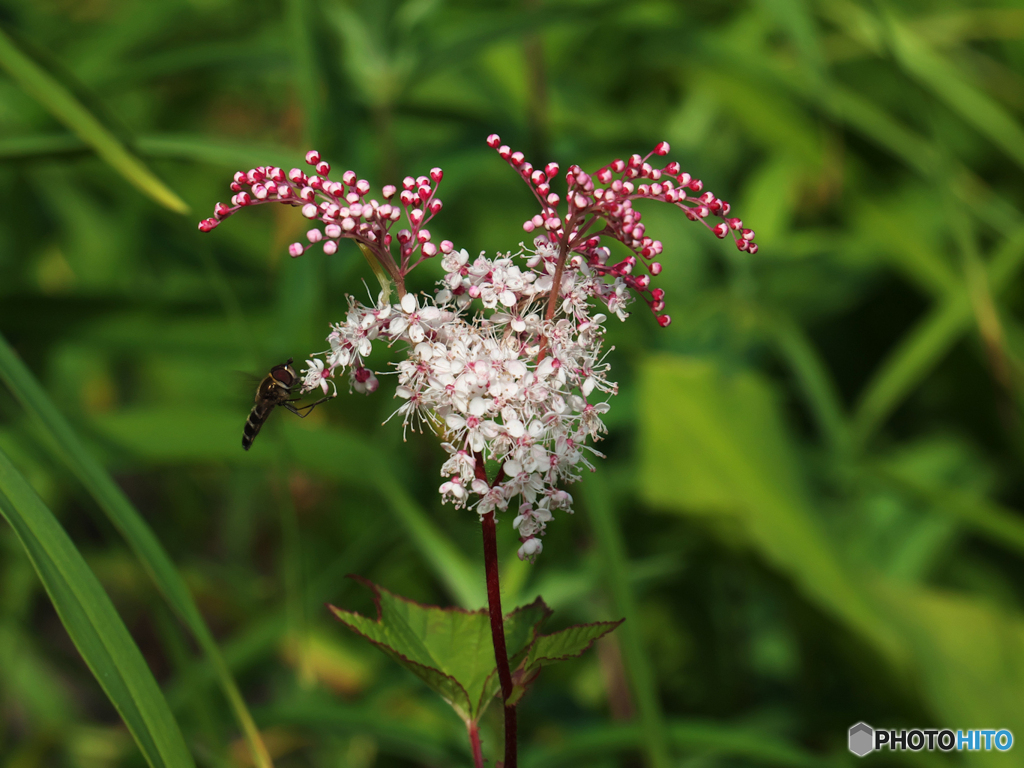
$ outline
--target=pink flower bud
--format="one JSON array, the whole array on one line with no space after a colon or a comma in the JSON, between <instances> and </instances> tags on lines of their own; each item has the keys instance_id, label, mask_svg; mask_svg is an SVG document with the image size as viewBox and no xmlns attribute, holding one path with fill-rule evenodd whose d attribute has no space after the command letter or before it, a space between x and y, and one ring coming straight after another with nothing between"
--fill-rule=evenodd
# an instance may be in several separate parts
<instances>
[{"instance_id":1,"label":"pink flower bud","mask_svg":"<svg viewBox=\"0 0 1024 768\"><path fill-rule=\"evenodd\" d=\"M440 249L443 254L448 254L452 251L454 246L452 242L448 240L443 240L440 245Z\"/></svg>"},{"instance_id":2,"label":"pink flower bud","mask_svg":"<svg viewBox=\"0 0 1024 768\"><path fill-rule=\"evenodd\" d=\"M320 162L320 155L318 151L314 150L310 150L305 157L307 164L311 165L315 165Z\"/></svg>"},{"instance_id":3,"label":"pink flower bud","mask_svg":"<svg viewBox=\"0 0 1024 768\"><path fill-rule=\"evenodd\" d=\"M656 276L660 274L662 270L662 265L658 262L652 262L648 267L651 274Z\"/></svg>"},{"instance_id":4,"label":"pink flower bud","mask_svg":"<svg viewBox=\"0 0 1024 768\"><path fill-rule=\"evenodd\" d=\"M427 242L422 245L421 250L425 257L430 258L435 256L437 252L437 247L433 243Z\"/></svg>"},{"instance_id":5,"label":"pink flower bud","mask_svg":"<svg viewBox=\"0 0 1024 768\"><path fill-rule=\"evenodd\" d=\"M719 238L721 239L727 236L729 230L728 226L725 222L721 222L714 227L712 231Z\"/></svg>"},{"instance_id":6,"label":"pink flower bud","mask_svg":"<svg viewBox=\"0 0 1024 768\"><path fill-rule=\"evenodd\" d=\"M212 218L208 218L199 222L198 227L200 231L204 232L208 232L212 230L217 227L219 223L216 219Z\"/></svg>"},{"instance_id":7,"label":"pink flower bud","mask_svg":"<svg viewBox=\"0 0 1024 768\"><path fill-rule=\"evenodd\" d=\"M431 237L430 232L425 229L421 229L417 234L417 239L419 243L425 243L430 241Z\"/></svg>"},{"instance_id":8,"label":"pink flower bud","mask_svg":"<svg viewBox=\"0 0 1024 768\"><path fill-rule=\"evenodd\" d=\"M369 192L370 188L369 182L361 178L355 185L355 191L361 196L365 195Z\"/></svg>"},{"instance_id":9,"label":"pink flower bud","mask_svg":"<svg viewBox=\"0 0 1024 768\"><path fill-rule=\"evenodd\" d=\"M324 238L322 233L319 229L315 228L310 230L306 234L307 238L311 243L315 243L319 242Z\"/></svg>"},{"instance_id":10,"label":"pink flower bud","mask_svg":"<svg viewBox=\"0 0 1024 768\"><path fill-rule=\"evenodd\" d=\"M258 183L253 185L252 190L253 195L258 199L262 200L267 198L268 192L266 188L261 184Z\"/></svg>"},{"instance_id":11,"label":"pink flower bud","mask_svg":"<svg viewBox=\"0 0 1024 768\"><path fill-rule=\"evenodd\" d=\"M311 219L316 218L319 212L318 208L314 203L308 203L302 207L301 212L304 217Z\"/></svg>"},{"instance_id":12,"label":"pink flower bud","mask_svg":"<svg viewBox=\"0 0 1024 768\"><path fill-rule=\"evenodd\" d=\"M436 183L440 182L443 177L443 171L440 167L436 167L431 169L429 174L431 179Z\"/></svg>"},{"instance_id":13,"label":"pink flower bud","mask_svg":"<svg viewBox=\"0 0 1024 768\"><path fill-rule=\"evenodd\" d=\"M499 146L500 142L500 138L498 134L491 134L487 137L486 142L490 148L495 149Z\"/></svg>"},{"instance_id":14,"label":"pink flower bud","mask_svg":"<svg viewBox=\"0 0 1024 768\"><path fill-rule=\"evenodd\" d=\"M328 255L333 255L337 251L338 245L336 241L332 240L328 240L324 242L323 247L324 253Z\"/></svg>"},{"instance_id":15,"label":"pink flower bud","mask_svg":"<svg viewBox=\"0 0 1024 768\"><path fill-rule=\"evenodd\" d=\"M665 328L671 324L671 320L670 316L666 314L667 315L659 315L657 318L657 322L661 328Z\"/></svg>"},{"instance_id":16,"label":"pink flower bud","mask_svg":"<svg viewBox=\"0 0 1024 768\"><path fill-rule=\"evenodd\" d=\"M216 217L222 218L230 215L231 211L230 207L220 202L215 205L214 211Z\"/></svg>"},{"instance_id":17,"label":"pink flower bud","mask_svg":"<svg viewBox=\"0 0 1024 768\"><path fill-rule=\"evenodd\" d=\"M433 199L428 203L427 208L432 215L436 215L443 207L442 201L437 199Z\"/></svg>"},{"instance_id":18,"label":"pink flower bud","mask_svg":"<svg viewBox=\"0 0 1024 768\"><path fill-rule=\"evenodd\" d=\"M669 153L670 149L669 143L665 141L660 141L653 150L656 155L663 156Z\"/></svg>"},{"instance_id":19,"label":"pink flower bud","mask_svg":"<svg viewBox=\"0 0 1024 768\"><path fill-rule=\"evenodd\" d=\"M393 185L387 185L383 187L382 192L384 198L389 200L396 194L397 188Z\"/></svg>"},{"instance_id":20,"label":"pink flower bud","mask_svg":"<svg viewBox=\"0 0 1024 768\"><path fill-rule=\"evenodd\" d=\"M304 250L304 246L300 243L296 242L291 244L288 249L290 256L294 258L299 256L303 254Z\"/></svg>"}]
</instances>

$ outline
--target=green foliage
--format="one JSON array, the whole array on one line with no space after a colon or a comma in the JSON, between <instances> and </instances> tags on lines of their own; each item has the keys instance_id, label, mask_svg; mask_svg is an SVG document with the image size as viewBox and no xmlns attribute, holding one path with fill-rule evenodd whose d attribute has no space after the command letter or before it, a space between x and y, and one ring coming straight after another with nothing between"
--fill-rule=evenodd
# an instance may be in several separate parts
<instances>
[{"instance_id":1,"label":"green foliage","mask_svg":"<svg viewBox=\"0 0 1024 768\"><path fill-rule=\"evenodd\" d=\"M124 721L151 768L189 768L195 765L166 701L143 658L110 600L67 534L4 453L0 452L0 513L14 530L74 644Z\"/></svg>"},{"instance_id":2,"label":"green foliage","mask_svg":"<svg viewBox=\"0 0 1024 768\"><path fill-rule=\"evenodd\" d=\"M845 729L859 720L888 727L1011 727L1021 737L1024 510L1024 290L1024 127L1024 13L1014 2L815 0L696 4L668 1L439 3L431 0L81 0L0 1L0 334L0 374L13 397L0 397L0 447L74 543L61 565L83 558L114 604L152 672L197 764L228 767L261 741L277 767L470 765L464 730L425 686L337 627L323 603L360 607L343 574L357 572L418 602L478 610L486 601L476 514L440 506L437 438L396 429L387 376L375 397L342 394L301 421L277 412L247 455L238 444L255 385L233 379L324 348L327 325L344 317L347 293L377 293L378 282L355 248L289 259L284 248L306 228L293 210L251 209L204 236L195 230L239 168L300 165L306 148L378 185L443 166L443 209L431 231L472 252L516 249L534 203L516 177L483 144L493 131L533 160L592 168L668 139L672 154L758 232L758 255L740 254L670 209L639 206L649 233L662 240L669 329L659 330L640 304L628 324L609 323L613 378L619 381L596 474L573 488L578 514L554 519L536 565L518 562L510 514L498 519L505 605L527 605L540 594L570 625L626 616L626 624L572 664L554 665L533 684L519 707L523 765L701 764L814 766L846 760ZM74 650L16 533L0 525L0 756L21 768L137 767L145 760ZM497 758L501 721L493 707L479 721L487 758ZM415 290L427 289L439 271L428 263Z\"/></svg>"},{"instance_id":3,"label":"green foliage","mask_svg":"<svg viewBox=\"0 0 1024 768\"><path fill-rule=\"evenodd\" d=\"M335 617L419 677L451 706L467 725L478 721L500 688L494 656L489 613L486 608L474 611L423 605L396 595L370 582L364 582L373 593L377 612L376 620L330 606ZM539 597L529 605L517 608L505 616L504 629L514 684L509 703L517 704L544 666L579 656L597 640L618 626L619 622L605 622L572 626L548 635L540 635L540 627L552 613Z\"/></svg>"}]
</instances>

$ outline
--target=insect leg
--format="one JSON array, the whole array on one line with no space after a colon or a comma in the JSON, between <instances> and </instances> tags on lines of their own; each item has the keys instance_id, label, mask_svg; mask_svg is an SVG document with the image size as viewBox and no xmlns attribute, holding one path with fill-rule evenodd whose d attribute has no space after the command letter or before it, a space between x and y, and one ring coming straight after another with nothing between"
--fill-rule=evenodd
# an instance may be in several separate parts
<instances>
[{"instance_id":1,"label":"insect leg","mask_svg":"<svg viewBox=\"0 0 1024 768\"><path fill-rule=\"evenodd\" d=\"M301 418L305 418L313 408L329 400L333 399L336 395L328 395L312 403L307 404L300 407L297 407L291 404L296 401L288 401L281 403L283 407Z\"/></svg>"}]
</instances>

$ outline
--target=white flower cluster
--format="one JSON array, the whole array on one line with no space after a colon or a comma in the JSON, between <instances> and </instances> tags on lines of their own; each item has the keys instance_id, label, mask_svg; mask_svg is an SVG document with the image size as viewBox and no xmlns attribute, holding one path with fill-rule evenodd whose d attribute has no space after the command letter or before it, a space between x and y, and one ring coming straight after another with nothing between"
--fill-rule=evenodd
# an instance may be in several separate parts
<instances>
[{"instance_id":1,"label":"white flower cluster","mask_svg":"<svg viewBox=\"0 0 1024 768\"><path fill-rule=\"evenodd\" d=\"M593 468L585 454L602 455L587 444L606 431L601 418L618 386L608 381L602 345L606 315L593 311L597 301L624 320L629 294L621 277L608 282L586 260L569 257L560 278L558 310L550 321L543 318L558 262L558 249L541 235L530 250L491 259L483 255L471 261L465 250L448 253L442 261L446 273L434 296L422 302L409 293L396 305L365 306L352 299L346 320L331 327L330 351L308 362L302 391L328 387L329 378L348 369L353 389L369 393L378 387L378 379L364 364L375 340L404 343L408 356L397 364L396 396L404 401L394 414L401 415L406 428L421 429L425 425L441 437L449 457L442 468L441 496L457 506L473 508L480 516L505 510L518 498L513 524L521 538L520 558L533 558L542 550L541 537L555 510L572 511L572 497L558 486L578 480L582 467ZM472 312L477 299L485 311Z\"/></svg>"}]
</instances>

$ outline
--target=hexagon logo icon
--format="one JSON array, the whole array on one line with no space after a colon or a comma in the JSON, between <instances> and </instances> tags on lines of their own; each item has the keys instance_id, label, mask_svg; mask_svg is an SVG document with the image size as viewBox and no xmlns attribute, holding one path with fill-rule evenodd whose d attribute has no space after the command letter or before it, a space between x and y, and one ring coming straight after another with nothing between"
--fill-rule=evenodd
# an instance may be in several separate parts
<instances>
[{"instance_id":1,"label":"hexagon logo icon","mask_svg":"<svg viewBox=\"0 0 1024 768\"><path fill-rule=\"evenodd\" d=\"M860 722L849 728L848 739L848 745L849 751L859 757L863 757L873 751L873 728L865 723Z\"/></svg>"}]
</instances>

